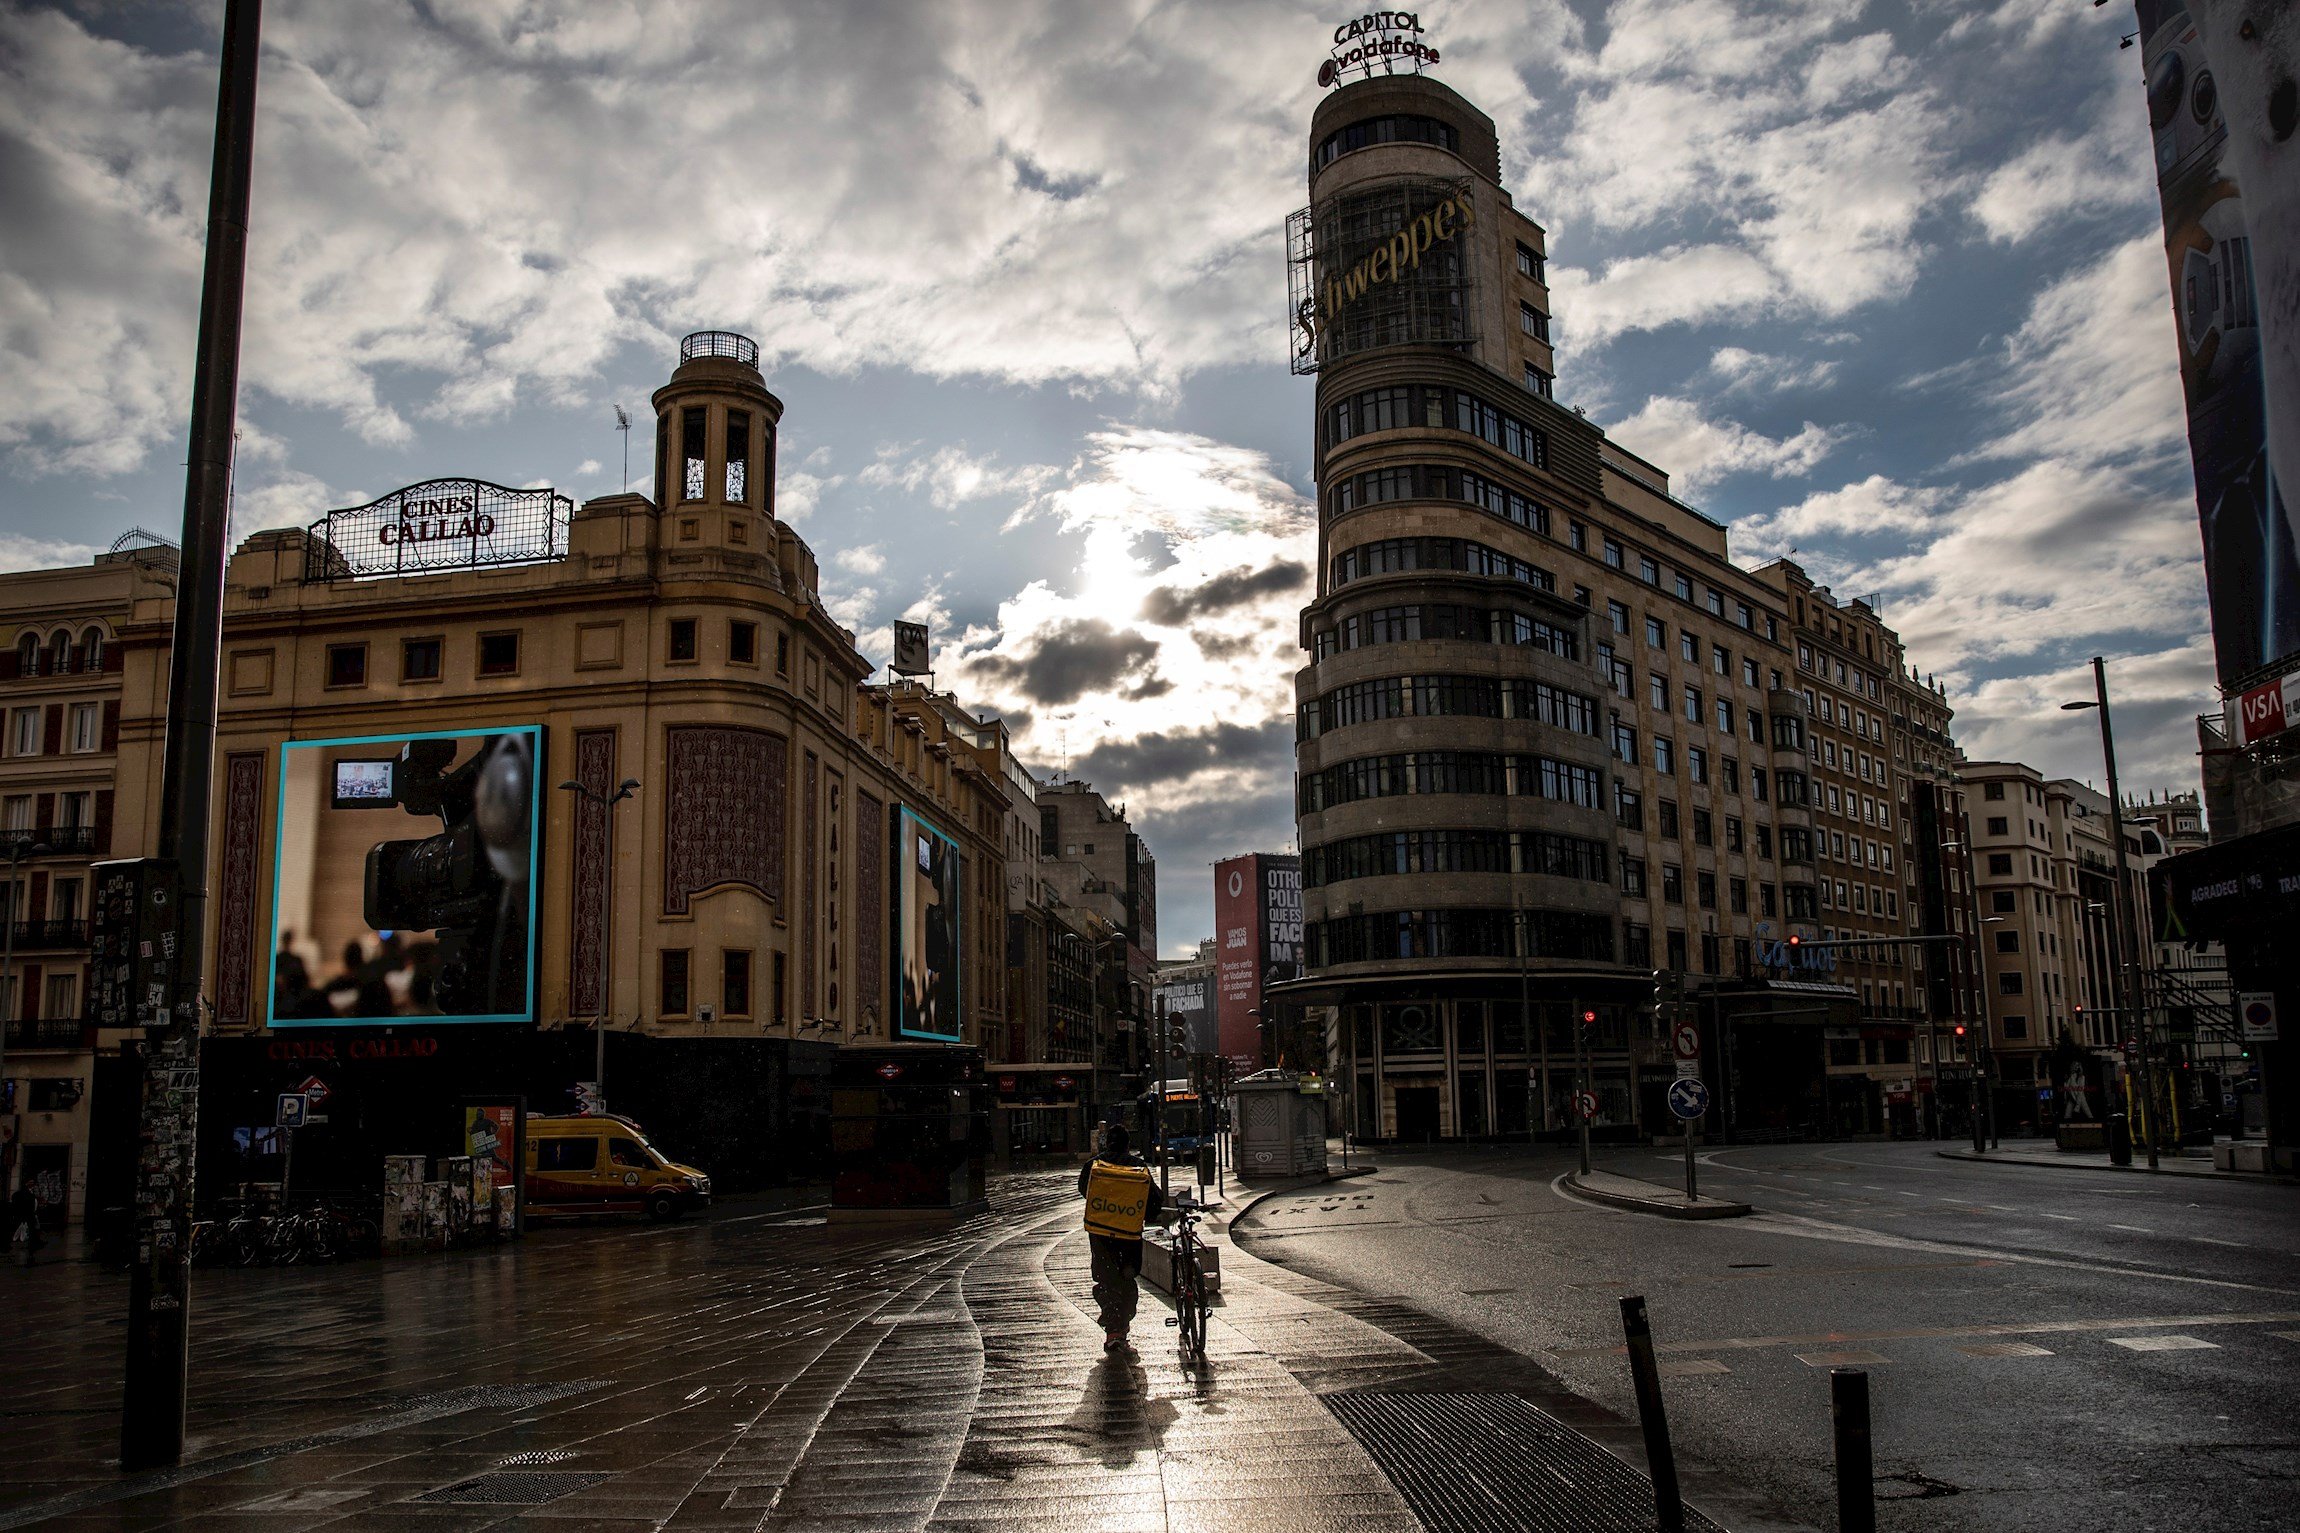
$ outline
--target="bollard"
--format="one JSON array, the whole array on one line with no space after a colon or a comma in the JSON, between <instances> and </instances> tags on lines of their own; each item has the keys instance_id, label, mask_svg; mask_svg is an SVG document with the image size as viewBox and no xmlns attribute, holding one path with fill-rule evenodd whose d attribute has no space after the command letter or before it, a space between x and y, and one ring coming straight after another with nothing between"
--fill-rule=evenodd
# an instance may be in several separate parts
<instances>
[{"instance_id":1,"label":"bollard","mask_svg":"<svg viewBox=\"0 0 2300 1533\"><path fill-rule=\"evenodd\" d=\"M1837 1368L1831 1370L1831 1408L1837 1481L1839 1533L1875 1533L1876 1525L1867 1373L1861 1369Z\"/></svg>"},{"instance_id":2,"label":"bollard","mask_svg":"<svg viewBox=\"0 0 2300 1533\"><path fill-rule=\"evenodd\" d=\"M1684 1513L1661 1394L1656 1359L1643 1296L1623 1296L1620 1303L1635 1392L1644 1435L1660 1533L1684 1533Z\"/></svg>"}]
</instances>

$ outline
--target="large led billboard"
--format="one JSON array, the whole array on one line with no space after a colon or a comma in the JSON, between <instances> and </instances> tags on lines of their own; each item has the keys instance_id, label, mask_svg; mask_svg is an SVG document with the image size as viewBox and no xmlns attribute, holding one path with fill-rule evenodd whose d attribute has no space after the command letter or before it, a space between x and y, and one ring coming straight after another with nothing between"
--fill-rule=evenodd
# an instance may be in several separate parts
<instances>
[{"instance_id":1,"label":"large led billboard","mask_svg":"<svg viewBox=\"0 0 2300 1533\"><path fill-rule=\"evenodd\" d=\"M270 1025L277 1027L371 1024L406 1017L432 1022L524 1022L534 1020L535 869L539 826L540 727L517 726L471 733L428 733L289 742L282 747L273 908Z\"/></svg>"},{"instance_id":2,"label":"large led billboard","mask_svg":"<svg viewBox=\"0 0 2300 1533\"><path fill-rule=\"evenodd\" d=\"M2232 690L2300 651L2300 167L2294 166L2292 50L2300 43L2300 13L2290 6L2247 6L2232 0L2138 0L2139 35L2170 274L2219 682Z\"/></svg>"},{"instance_id":3,"label":"large led billboard","mask_svg":"<svg viewBox=\"0 0 2300 1533\"><path fill-rule=\"evenodd\" d=\"M953 839L906 808L895 809L895 897L896 1036L953 1043L961 1039L961 923L963 886L960 849Z\"/></svg>"}]
</instances>

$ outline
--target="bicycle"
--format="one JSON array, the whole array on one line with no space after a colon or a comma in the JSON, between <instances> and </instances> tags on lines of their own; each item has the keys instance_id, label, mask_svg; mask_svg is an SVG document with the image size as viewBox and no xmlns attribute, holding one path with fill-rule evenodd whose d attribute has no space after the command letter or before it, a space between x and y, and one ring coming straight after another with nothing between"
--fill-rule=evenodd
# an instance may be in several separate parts
<instances>
[{"instance_id":1,"label":"bicycle","mask_svg":"<svg viewBox=\"0 0 2300 1533\"><path fill-rule=\"evenodd\" d=\"M1198 1218L1197 1205L1185 1188L1175 1199L1174 1233L1172 1243L1172 1292L1177 1314L1167 1323L1177 1325L1181 1358L1186 1367L1203 1362L1209 1304L1200 1255L1202 1244L1195 1235Z\"/></svg>"}]
</instances>

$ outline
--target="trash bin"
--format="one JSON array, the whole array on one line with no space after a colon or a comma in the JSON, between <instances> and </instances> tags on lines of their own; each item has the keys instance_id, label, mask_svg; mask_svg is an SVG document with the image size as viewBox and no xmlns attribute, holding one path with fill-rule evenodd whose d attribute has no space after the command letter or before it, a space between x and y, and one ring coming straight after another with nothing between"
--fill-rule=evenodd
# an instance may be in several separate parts
<instances>
[{"instance_id":1,"label":"trash bin","mask_svg":"<svg viewBox=\"0 0 2300 1533\"><path fill-rule=\"evenodd\" d=\"M2129 1166L2132 1162L2132 1147L2126 1114L2112 1111L2107 1117L2107 1148L2111 1163L2118 1166Z\"/></svg>"}]
</instances>

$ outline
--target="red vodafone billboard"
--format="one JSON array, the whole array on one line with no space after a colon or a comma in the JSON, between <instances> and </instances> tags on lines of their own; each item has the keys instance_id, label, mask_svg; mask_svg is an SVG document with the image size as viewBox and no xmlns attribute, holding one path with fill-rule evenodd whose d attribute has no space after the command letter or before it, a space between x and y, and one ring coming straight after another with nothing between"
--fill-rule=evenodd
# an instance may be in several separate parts
<instances>
[{"instance_id":1,"label":"red vodafone billboard","mask_svg":"<svg viewBox=\"0 0 2300 1533\"><path fill-rule=\"evenodd\" d=\"M1220 1053L1236 1058L1259 1061L1258 1004L1262 958L1258 857L1248 854L1215 864L1216 1010Z\"/></svg>"}]
</instances>

